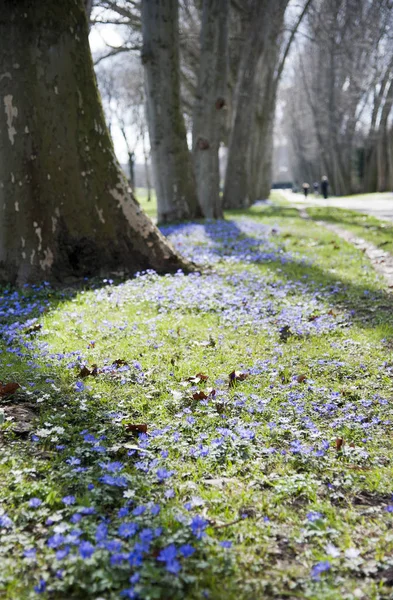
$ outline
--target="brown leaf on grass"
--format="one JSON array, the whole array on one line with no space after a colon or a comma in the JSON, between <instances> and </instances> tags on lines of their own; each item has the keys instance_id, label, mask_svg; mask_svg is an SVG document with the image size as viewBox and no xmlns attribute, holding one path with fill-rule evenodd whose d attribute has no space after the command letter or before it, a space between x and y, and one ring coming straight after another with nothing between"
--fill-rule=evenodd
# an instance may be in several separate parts
<instances>
[{"instance_id":1,"label":"brown leaf on grass","mask_svg":"<svg viewBox=\"0 0 393 600\"><path fill-rule=\"evenodd\" d=\"M308 321L311 322L316 320L320 315L318 315L312 314L314 315L311 315L308 317Z\"/></svg>"},{"instance_id":2,"label":"brown leaf on grass","mask_svg":"<svg viewBox=\"0 0 393 600\"><path fill-rule=\"evenodd\" d=\"M42 328L42 325L40 324L34 324L25 330L25 333L28 334L32 334L38 331Z\"/></svg>"},{"instance_id":3,"label":"brown leaf on grass","mask_svg":"<svg viewBox=\"0 0 393 600\"><path fill-rule=\"evenodd\" d=\"M229 386L232 387L238 382L240 381L244 381L248 376L248 374L246 373L234 370L229 375Z\"/></svg>"},{"instance_id":4,"label":"brown leaf on grass","mask_svg":"<svg viewBox=\"0 0 393 600\"><path fill-rule=\"evenodd\" d=\"M306 382L307 378L305 374L302 374L297 377L297 381L298 383L302 383Z\"/></svg>"},{"instance_id":5,"label":"brown leaf on grass","mask_svg":"<svg viewBox=\"0 0 393 600\"><path fill-rule=\"evenodd\" d=\"M208 398L208 395L203 391L197 391L199 392L195 392L192 397L193 397L194 400L203 400Z\"/></svg>"},{"instance_id":6,"label":"brown leaf on grass","mask_svg":"<svg viewBox=\"0 0 393 600\"><path fill-rule=\"evenodd\" d=\"M84 378L90 375L91 375L91 373L90 369L85 366L83 366L78 375L78 378Z\"/></svg>"},{"instance_id":7,"label":"brown leaf on grass","mask_svg":"<svg viewBox=\"0 0 393 600\"><path fill-rule=\"evenodd\" d=\"M336 438L335 445L336 445L336 449L337 451L341 451L343 446L344 446L345 442L346 441L342 438Z\"/></svg>"},{"instance_id":8,"label":"brown leaf on grass","mask_svg":"<svg viewBox=\"0 0 393 600\"><path fill-rule=\"evenodd\" d=\"M201 381L204 382L208 380L208 376L202 373L198 373L194 376L188 377L186 381L196 384L200 383Z\"/></svg>"},{"instance_id":9,"label":"brown leaf on grass","mask_svg":"<svg viewBox=\"0 0 393 600\"><path fill-rule=\"evenodd\" d=\"M84 378L90 376L97 376L99 372L97 364L93 364L90 369L84 365L78 375L79 378Z\"/></svg>"},{"instance_id":10,"label":"brown leaf on grass","mask_svg":"<svg viewBox=\"0 0 393 600\"><path fill-rule=\"evenodd\" d=\"M126 424L126 430L132 433L147 433L147 428L148 428L147 424Z\"/></svg>"},{"instance_id":11,"label":"brown leaf on grass","mask_svg":"<svg viewBox=\"0 0 393 600\"><path fill-rule=\"evenodd\" d=\"M117 367L124 366L128 365L128 362L126 360L120 359L115 359L117 360L113 361L112 365L117 366Z\"/></svg>"},{"instance_id":12,"label":"brown leaf on grass","mask_svg":"<svg viewBox=\"0 0 393 600\"><path fill-rule=\"evenodd\" d=\"M13 394L21 386L17 383L15 382L11 382L7 384L4 384L0 383L0 396L5 396Z\"/></svg>"},{"instance_id":13,"label":"brown leaf on grass","mask_svg":"<svg viewBox=\"0 0 393 600\"><path fill-rule=\"evenodd\" d=\"M197 373L196 377L199 377L201 381L206 381L208 380L208 376L200 372L198 373Z\"/></svg>"}]
</instances>

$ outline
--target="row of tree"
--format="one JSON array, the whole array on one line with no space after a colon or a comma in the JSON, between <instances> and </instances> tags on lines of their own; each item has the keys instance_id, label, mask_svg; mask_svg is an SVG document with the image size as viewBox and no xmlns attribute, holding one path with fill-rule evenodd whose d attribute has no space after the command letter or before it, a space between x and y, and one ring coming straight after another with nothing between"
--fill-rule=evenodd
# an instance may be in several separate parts
<instances>
[{"instance_id":1,"label":"row of tree","mask_svg":"<svg viewBox=\"0 0 393 600\"><path fill-rule=\"evenodd\" d=\"M393 95L393 3L389 0L322 0L311 6L306 21L305 36L299 41L292 65L292 75L283 87L283 97L285 104L285 130L291 145L291 160L295 178L298 182L318 180L323 172L328 176L334 192L340 196L358 192L369 192L393 190L393 128L392 117Z\"/></svg>"},{"instance_id":2,"label":"row of tree","mask_svg":"<svg viewBox=\"0 0 393 600\"><path fill-rule=\"evenodd\" d=\"M124 45L112 49L96 60L102 62L102 58L118 54L119 65L124 65L124 52L131 52L140 47L144 72L145 100L153 169L158 206L158 218L160 222L204 216L208 218L221 218L223 207L240 208L269 195L271 180L274 116L279 83L296 31L313 0L304 0L300 7L289 0L164 0L157 2L142 1L141 5L127 0L98 0L97 5L103 10L94 12L93 24L116 23L126 31ZM219 148L227 146L227 165L222 196L220 190ZM108 77L104 68L98 70L100 82ZM192 153L188 148L187 129L192 136Z\"/></svg>"}]
</instances>

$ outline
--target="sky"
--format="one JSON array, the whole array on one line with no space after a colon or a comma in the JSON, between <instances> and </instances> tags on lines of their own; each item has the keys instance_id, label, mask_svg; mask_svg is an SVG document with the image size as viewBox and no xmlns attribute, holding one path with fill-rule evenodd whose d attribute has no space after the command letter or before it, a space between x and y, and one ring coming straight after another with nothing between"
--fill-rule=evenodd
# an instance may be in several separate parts
<instances>
[{"instance_id":1,"label":"sky","mask_svg":"<svg viewBox=\"0 0 393 600\"><path fill-rule=\"evenodd\" d=\"M94 58L108 51L106 44L113 46L118 46L122 45L123 39L120 34L118 27L107 25L101 26L97 25L91 29L89 37L90 47ZM128 161L127 149L123 137L117 124L114 122L111 129L111 132L116 154L121 164L126 164ZM143 163L144 159L142 146L141 142L135 147L136 163ZM134 134L132 128L128 128L127 132L131 139Z\"/></svg>"}]
</instances>

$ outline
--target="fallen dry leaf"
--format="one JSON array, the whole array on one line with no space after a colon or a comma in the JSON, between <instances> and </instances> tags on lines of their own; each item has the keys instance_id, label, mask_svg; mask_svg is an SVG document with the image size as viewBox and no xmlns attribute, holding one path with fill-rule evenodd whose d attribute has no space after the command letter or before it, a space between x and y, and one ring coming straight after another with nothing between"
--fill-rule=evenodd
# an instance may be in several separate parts
<instances>
[{"instance_id":1,"label":"fallen dry leaf","mask_svg":"<svg viewBox=\"0 0 393 600\"><path fill-rule=\"evenodd\" d=\"M4 384L0 383L0 396L5 396L13 394L21 386L17 383L15 382L11 382L7 384Z\"/></svg>"},{"instance_id":2,"label":"fallen dry leaf","mask_svg":"<svg viewBox=\"0 0 393 600\"><path fill-rule=\"evenodd\" d=\"M345 443L345 440L342 438L336 438L336 442L335 443L337 452L338 451L340 451Z\"/></svg>"},{"instance_id":3,"label":"fallen dry leaf","mask_svg":"<svg viewBox=\"0 0 393 600\"><path fill-rule=\"evenodd\" d=\"M126 424L126 430L133 433L147 433L147 428L148 428L147 424Z\"/></svg>"},{"instance_id":4,"label":"fallen dry leaf","mask_svg":"<svg viewBox=\"0 0 393 600\"><path fill-rule=\"evenodd\" d=\"M116 359L112 364L118 367L123 366L129 365L128 364L128 362L126 360L120 359Z\"/></svg>"},{"instance_id":5,"label":"fallen dry leaf","mask_svg":"<svg viewBox=\"0 0 393 600\"><path fill-rule=\"evenodd\" d=\"M90 369L89 369L85 366L83 366L78 375L78 378L84 378L90 375L91 373Z\"/></svg>"},{"instance_id":6,"label":"fallen dry leaf","mask_svg":"<svg viewBox=\"0 0 393 600\"><path fill-rule=\"evenodd\" d=\"M302 383L306 382L307 378L305 374L302 374L297 377L297 379L298 383Z\"/></svg>"},{"instance_id":7,"label":"fallen dry leaf","mask_svg":"<svg viewBox=\"0 0 393 600\"><path fill-rule=\"evenodd\" d=\"M188 377L186 381L196 384L202 381L203 382L207 381L208 380L208 376L202 373L198 373L194 376Z\"/></svg>"},{"instance_id":8,"label":"fallen dry leaf","mask_svg":"<svg viewBox=\"0 0 393 600\"><path fill-rule=\"evenodd\" d=\"M97 376L99 371L98 372L98 368L96 364L93 364L90 370L88 367L84 366L82 368L78 375L79 378L84 378L91 375L92 376Z\"/></svg>"},{"instance_id":9,"label":"fallen dry leaf","mask_svg":"<svg viewBox=\"0 0 393 600\"><path fill-rule=\"evenodd\" d=\"M240 381L244 381L248 376L248 374L246 373L234 370L229 375L229 386L232 387L238 382Z\"/></svg>"},{"instance_id":10,"label":"fallen dry leaf","mask_svg":"<svg viewBox=\"0 0 393 600\"><path fill-rule=\"evenodd\" d=\"M208 395L203 391L198 391L193 394L193 399L196 400L203 400L208 398Z\"/></svg>"},{"instance_id":11,"label":"fallen dry leaf","mask_svg":"<svg viewBox=\"0 0 393 600\"><path fill-rule=\"evenodd\" d=\"M38 331L42 328L42 325L40 324L34 324L25 330L25 331L26 334L30 334L34 333Z\"/></svg>"}]
</instances>

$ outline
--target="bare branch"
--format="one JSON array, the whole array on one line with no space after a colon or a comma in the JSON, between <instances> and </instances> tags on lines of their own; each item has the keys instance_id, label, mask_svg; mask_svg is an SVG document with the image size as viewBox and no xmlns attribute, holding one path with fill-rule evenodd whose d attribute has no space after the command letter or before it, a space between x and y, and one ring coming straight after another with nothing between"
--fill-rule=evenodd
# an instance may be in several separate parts
<instances>
[{"instance_id":1,"label":"bare branch","mask_svg":"<svg viewBox=\"0 0 393 600\"><path fill-rule=\"evenodd\" d=\"M279 65L277 71L276 79L278 82L282 74L283 69L294 39L302 21L308 10L313 0L307 0L305 5L294 27L287 43L286 47Z\"/></svg>"},{"instance_id":2,"label":"bare branch","mask_svg":"<svg viewBox=\"0 0 393 600\"><path fill-rule=\"evenodd\" d=\"M128 46L112 47L108 45L108 46L112 48L111 51L103 55L102 55L95 60L94 61L94 66L96 66L101 62L106 59L117 55L123 53L135 51L139 51L141 50L141 46Z\"/></svg>"}]
</instances>

